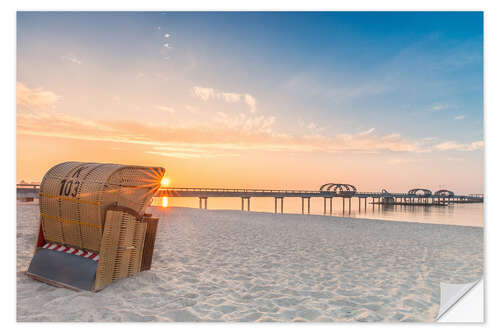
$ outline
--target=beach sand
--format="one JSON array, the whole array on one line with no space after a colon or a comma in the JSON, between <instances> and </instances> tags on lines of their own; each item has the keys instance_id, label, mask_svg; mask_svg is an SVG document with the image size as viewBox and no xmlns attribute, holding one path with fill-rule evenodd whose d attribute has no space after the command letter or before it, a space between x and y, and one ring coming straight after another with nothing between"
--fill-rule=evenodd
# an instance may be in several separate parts
<instances>
[{"instance_id":1,"label":"beach sand","mask_svg":"<svg viewBox=\"0 0 500 333\"><path fill-rule=\"evenodd\" d=\"M150 212L160 217L152 270L115 282L98 293L78 292L52 286L30 279L25 274L33 253L40 209L36 203L17 203L17 321L275 321L282 322L305 321L335 322L354 321L434 321L439 309L440 282L465 283L479 279L483 272L483 228L319 216L228 211L215 211L186 208L149 208Z\"/></svg>"}]
</instances>

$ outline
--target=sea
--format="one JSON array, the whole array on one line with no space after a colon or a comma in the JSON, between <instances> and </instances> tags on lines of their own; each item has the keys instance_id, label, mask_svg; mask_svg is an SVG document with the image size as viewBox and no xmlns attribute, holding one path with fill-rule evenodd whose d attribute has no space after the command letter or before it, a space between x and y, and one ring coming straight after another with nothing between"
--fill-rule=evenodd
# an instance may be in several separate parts
<instances>
[{"instance_id":1,"label":"sea","mask_svg":"<svg viewBox=\"0 0 500 333\"><path fill-rule=\"evenodd\" d=\"M446 206L412 206L372 204L369 198L365 209L364 199L359 202L357 198L351 198L351 208L349 212L348 200L345 201L345 207L343 211L342 198L334 198L332 206L332 215L356 218L426 223L483 227L484 203L452 203ZM163 207L184 207L199 208L199 198L179 197L168 198L154 198L153 205ZM209 198L207 200L207 210L242 210L241 198ZM274 213L275 207L274 198L250 198L250 210L256 212L265 212ZM301 198L284 198L283 209L283 214L302 214ZM324 215L323 198L310 198L310 214L319 215ZM330 216L329 201L327 200L327 215ZM307 214L307 201L304 199L305 210ZM278 199L278 213L282 210ZM243 207L247 211L247 201Z\"/></svg>"}]
</instances>

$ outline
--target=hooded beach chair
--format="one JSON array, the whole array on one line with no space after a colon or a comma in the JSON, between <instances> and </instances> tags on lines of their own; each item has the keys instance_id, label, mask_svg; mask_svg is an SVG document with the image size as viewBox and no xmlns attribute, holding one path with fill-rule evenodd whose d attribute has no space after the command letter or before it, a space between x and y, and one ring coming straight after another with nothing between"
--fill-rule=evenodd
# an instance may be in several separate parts
<instances>
[{"instance_id":1,"label":"hooded beach chair","mask_svg":"<svg viewBox=\"0 0 500 333\"><path fill-rule=\"evenodd\" d=\"M160 185L165 172L163 168L94 163L66 162L52 167L44 176L40 186L39 198L40 206L40 217L39 232L34 255L27 272L30 277L53 285L79 290L98 291L110 283L119 279L131 276L140 271L150 269L158 220L145 212Z\"/></svg>"}]
</instances>

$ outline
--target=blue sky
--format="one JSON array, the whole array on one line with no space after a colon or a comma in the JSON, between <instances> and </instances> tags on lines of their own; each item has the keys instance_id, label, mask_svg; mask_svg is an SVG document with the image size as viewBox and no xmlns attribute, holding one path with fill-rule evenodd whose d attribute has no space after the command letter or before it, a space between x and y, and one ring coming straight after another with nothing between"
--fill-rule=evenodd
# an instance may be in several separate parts
<instances>
[{"instance_id":1,"label":"blue sky","mask_svg":"<svg viewBox=\"0 0 500 333\"><path fill-rule=\"evenodd\" d=\"M53 94L51 102L41 108L30 102L19 103L18 132L33 139L36 135L34 119L58 119L61 123L59 139L93 141L92 126L111 126L112 119L152 126L151 132L158 131L158 136L137 133L125 124L120 125L120 140L107 139L114 144L142 145L122 140L128 134L157 144L144 161L186 166L202 164L214 169L224 162L237 166L243 158L241 151L251 150L249 161L260 161L270 154L277 159L291 152L317 163L327 163L338 166L337 174L348 175L352 170L342 160L375 165L385 172L396 165L416 165L429 170L436 167L436 174L419 182L437 186L438 173L460 164L459 171L446 182L462 184L463 189L480 190L482 186L483 141L483 15L479 12L282 12L128 13L18 13L17 81L31 99L42 93ZM76 123L83 117L90 122L85 133L69 134L69 117ZM181 139L162 141L161 132ZM240 144L240 150L226 145L226 141ZM210 141L209 135L229 138ZM369 170L359 168L356 178ZM460 173L470 175L466 181L460 179ZM399 180L393 186L407 186ZM222 177L210 176L220 182ZM151 155L162 160L150 160Z\"/></svg>"}]
</instances>

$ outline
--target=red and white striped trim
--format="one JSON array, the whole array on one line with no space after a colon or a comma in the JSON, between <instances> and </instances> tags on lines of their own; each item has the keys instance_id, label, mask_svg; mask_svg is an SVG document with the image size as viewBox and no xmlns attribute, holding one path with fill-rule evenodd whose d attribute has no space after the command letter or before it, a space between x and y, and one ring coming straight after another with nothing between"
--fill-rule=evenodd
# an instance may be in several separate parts
<instances>
[{"instance_id":1,"label":"red and white striped trim","mask_svg":"<svg viewBox=\"0 0 500 333\"><path fill-rule=\"evenodd\" d=\"M73 248L61 245L49 243L46 243L43 247L43 248L56 251L63 252L91 259L95 261L99 261L99 254L82 250L80 250Z\"/></svg>"}]
</instances>

